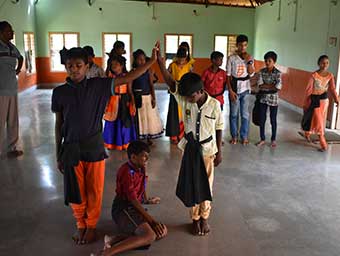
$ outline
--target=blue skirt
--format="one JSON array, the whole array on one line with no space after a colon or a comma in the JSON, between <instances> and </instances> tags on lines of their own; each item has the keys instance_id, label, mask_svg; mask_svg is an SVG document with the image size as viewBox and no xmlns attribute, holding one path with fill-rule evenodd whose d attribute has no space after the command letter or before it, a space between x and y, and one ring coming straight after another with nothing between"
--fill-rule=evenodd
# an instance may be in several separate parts
<instances>
[{"instance_id":1,"label":"blue skirt","mask_svg":"<svg viewBox=\"0 0 340 256\"><path fill-rule=\"evenodd\" d=\"M111 150L115 149L120 150L126 150L130 142L137 140L136 130L135 127L134 120L132 120L130 128L126 128L123 124L122 120L118 119L114 121L105 121L104 132L103 131L104 144L106 148Z\"/></svg>"}]
</instances>

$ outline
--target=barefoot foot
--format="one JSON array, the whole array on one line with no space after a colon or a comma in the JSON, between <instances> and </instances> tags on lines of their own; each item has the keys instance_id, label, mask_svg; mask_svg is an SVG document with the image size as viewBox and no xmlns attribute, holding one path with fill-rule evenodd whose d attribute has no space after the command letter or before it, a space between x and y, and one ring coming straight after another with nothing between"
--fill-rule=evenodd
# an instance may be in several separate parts
<instances>
[{"instance_id":1,"label":"barefoot foot","mask_svg":"<svg viewBox=\"0 0 340 256\"><path fill-rule=\"evenodd\" d=\"M94 242L96 239L96 229L94 228L87 228L85 233L81 241L81 244L88 244Z\"/></svg>"},{"instance_id":2,"label":"barefoot foot","mask_svg":"<svg viewBox=\"0 0 340 256\"><path fill-rule=\"evenodd\" d=\"M260 141L255 144L257 147L261 147L261 146L265 145L265 141L263 140Z\"/></svg>"},{"instance_id":3,"label":"barefoot foot","mask_svg":"<svg viewBox=\"0 0 340 256\"><path fill-rule=\"evenodd\" d=\"M72 240L77 244L81 244L81 242L83 238L86 231L86 229L84 228L79 228L79 230L78 228L74 234L73 233Z\"/></svg>"},{"instance_id":4,"label":"barefoot foot","mask_svg":"<svg viewBox=\"0 0 340 256\"><path fill-rule=\"evenodd\" d=\"M203 236L207 235L210 231L210 227L207 220L202 218L201 219L200 223L201 225L201 233Z\"/></svg>"},{"instance_id":5,"label":"barefoot foot","mask_svg":"<svg viewBox=\"0 0 340 256\"><path fill-rule=\"evenodd\" d=\"M201 229L200 220L193 220L192 229L193 236L194 235L196 236L201 235Z\"/></svg>"},{"instance_id":6,"label":"barefoot foot","mask_svg":"<svg viewBox=\"0 0 340 256\"><path fill-rule=\"evenodd\" d=\"M233 138L228 142L232 145L236 145L237 143L237 138Z\"/></svg>"}]
</instances>

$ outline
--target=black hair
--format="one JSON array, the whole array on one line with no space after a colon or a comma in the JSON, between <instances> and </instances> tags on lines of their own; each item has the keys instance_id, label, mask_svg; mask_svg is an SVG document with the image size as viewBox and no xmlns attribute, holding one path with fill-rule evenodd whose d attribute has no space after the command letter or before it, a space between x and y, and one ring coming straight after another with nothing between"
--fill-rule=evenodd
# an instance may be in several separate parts
<instances>
[{"instance_id":1,"label":"black hair","mask_svg":"<svg viewBox=\"0 0 340 256\"><path fill-rule=\"evenodd\" d=\"M93 47L86 45L88 46L84 46L83 49L87 52L88 56L90 56L94 57L95 56Z\"/></svg>"},{"instance_id":2,"label":"black hair","mask_svg":"<svg viewBox=\"0 0 340 256\"><path fill-rule=\"evenodd\" d=\"M192 72L190 72L183 75L179 83L179 94L182 96L189 96L196 92L198 92L202 90L203 88L203 82L200 75L197 74Z\"/></svg>"},{"instance_id":3,"label":"black hair","mask_svg":"<svg viewBox=\"0 0 340 256\"><path fill-rule=\"evenodd\" d=\"M113 61L117 61L118 63L124 67L126 64L126 60L123 56L115 55L111 57L110 60L111 65Z\"/></svg>"},{"instance_id":4,"label":"black hair","mask_svg":"<svg viewBox=\"0 0 340 256\"><path fill-rule=\"evenodd\" d=\"M188 42L184 41L180 43L179 47L185 47L187 50L187 61L190 61L191 57L190 50L190 46Z\"/></svg>"},{"instance_id":5,"label":"black hair","mask_svg":"<svg viewBox=\"0 0 340 256\"><path fill-rule=\"evenodd\" d=\"M118 49L125 48L125 46L124 42L120 41L116 41L113 46L114 51L115 50Z\"/></svg>"},{"instance_id":6,"label":"black hair","mask_svg":"<svg viewBox=\"0 0 340 256\"><path fill-rule=\"evenodd\" d=\"M179 48L178 49L176 55L177 58L187 58L188 54L187 56L187 50L185 48L181 47Z\"/></svg>"},{"instance_id":7,"label":"black hair","mask_svg":"<svg viewBox=\"0 0 340 256\"><path fill-rule=\"evenodd\" d=\"M131 159L132 155L138 155L143 152L150 153L150 149L148 145L145 142L137 140L130 143L127 149L128 158Z\"/></svg>"},{"instance_id":8,"label":"black hair","mask_svg":"<svg viewBox=\"0 0 340 256\"><path fill-rule=\"evenodd\" d=\"M210 58L211 60L215 60L219 58L223 58L224 57L223 53L222 53L218 51L215 51L211 53Z\"/></svg>"},{"instance_id":9,"label":"black hair","mask_svg":"<svg viewBox=\"0 0 340 256\"><path fill-rule=\"evenodd\" d=\"M83 48L79 47L76 47L69 49L66 54L66 58L65 61L72 59L79 59L83 60L85 64L88 64L88 55L86 51Z\"/></svg>"},{"instance_id":10,"label":"black hair","mask_svg":"<svg viewBox=\"0 0 340 256\"><path fill-rule=\"evenodd\" d=\"M322 61L325 59L328 59L329 61L329 57L326 55L322 55L318 58L318 62L317 62L319 66L321 62Z\"/></svg>"},{"instance_id":11,"label":"black hair","mask_svg":"<svg viewBox=\"0 0 340 256\"><path fill-rule=\"evenodd\" d=\"M264 56L264 60L272 59L275 63L277 60L277 55L274 51L271 51L267 52Z\"/></svg>"},{"instance_id":12,"label":"black hair","mask_svg":"<svg viewBox=\"0 0 340 256\"><path fill-rule=\"evenodd\" d=\"M0 31L3 32L7 27L11 27L10 23L9 23L6 21L0 21Z\"/></svg>"},{"instance_id":13,"label":"black hair","mask_svg":"<svg viewBox=\"0 0 340 256\"><path fill-rule=\"evenodd\" d=\"M248 42L248 37L245 35L238 35L236 40L237 44L245 42Z\"/></svg>"},{"instance_id":14,"label":"black hair","mask_svg":"<svg viewBox=\"0 0 340 256\"><path fill-rule=\"evenodd\" d=\"M144 55L147 61L147 57L145 53L142 49L137 49L137 50L133 52L133 61L132 66L133 68L137 68L137 64L136 62L138 57L142 55Z\"/></svg>"}]
</instances>

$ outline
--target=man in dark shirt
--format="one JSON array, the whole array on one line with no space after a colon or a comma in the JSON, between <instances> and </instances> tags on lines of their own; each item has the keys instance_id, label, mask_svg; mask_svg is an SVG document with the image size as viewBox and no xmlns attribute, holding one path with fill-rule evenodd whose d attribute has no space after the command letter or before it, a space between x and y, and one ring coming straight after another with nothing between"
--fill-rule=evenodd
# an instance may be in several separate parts
<instances>
[{"instance_id":1,"label":"man in dark shirt","mask_svg":"<svg viewBox=\"0 0 340 256\"><path fill-rule=\"evenodd\" d=\"M78 244L85 244L95 241L96 225L100 216L104 183L105 165L104 160L106 157L102 136L102 119L105 108L110 96L114 94L114 87L123 84L131 82L149 69L156 59L156 48L154 48L151 60L141 67L127 74L126 76L114 79L110 78L102 78L86 79L86 73L88 69L88 57L86 52L81 48L72 48L67 52L66 63L66 68L69 76L65 84L58 87L53 90L52 99L52 111L56 114L55 135L58 169L64 174L65 192L65 204L71 203L72 210L77 223L77 231L72 239Z\"/></svg>"}]
</instances>

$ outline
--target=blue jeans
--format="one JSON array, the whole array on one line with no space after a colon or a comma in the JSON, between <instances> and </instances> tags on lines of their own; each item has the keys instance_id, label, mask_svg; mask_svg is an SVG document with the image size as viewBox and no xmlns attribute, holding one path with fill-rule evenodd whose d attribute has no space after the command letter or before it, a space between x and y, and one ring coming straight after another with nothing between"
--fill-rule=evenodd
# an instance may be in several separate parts
<instances>
[{"instance_id":1,"label":"blue jeans","mask_svg":"<svg viewBox=\"0 0 340 256\"><path fill-rule=\"evenodd\" d=\"M229 99L230 107L230 113L229 117L230 125L230 129L231 137L237 139L238 137L238 133L240 133L240 138L241 140L248 139L249 125L249 117L250 115L249 110L249 106L250 96L249 91L247 91L237 95L237 100L233 102ZM239 130L239 115L241 115L241 123L240 132Z\"/></svg>"}]
</instances>

